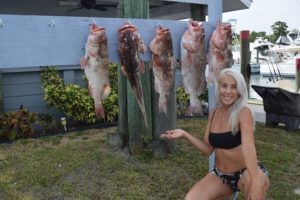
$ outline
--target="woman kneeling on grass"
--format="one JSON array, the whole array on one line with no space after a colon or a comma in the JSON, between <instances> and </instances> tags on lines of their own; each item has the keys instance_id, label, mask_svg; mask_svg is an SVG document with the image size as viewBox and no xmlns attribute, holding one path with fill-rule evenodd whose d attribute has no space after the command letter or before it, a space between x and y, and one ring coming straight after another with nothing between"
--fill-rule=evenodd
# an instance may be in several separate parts
<instances>
[{"instance_id":1,"label":"woman kneeling on grass","mask_svg":"<svg viewBox=\"0 0 300 200\"><path fill-rule=\"evenodd\" d=\"M212 171L210 172L197 183L192 188L187 194L185 200L202 200L223 199L231 195L237 191L241 191L245 196L247 200L260 200L264 199L269 186L268 172L262 164L257 159L256 150L254 140L254 132L255 122L252 111L247 105L247 101L248 95L245 81L242 75L238 72L231 69L223 69L220 74L217 85L216 107L209 112L208 121L203 141L196 138L182 129L170 130L160 136L163 138L172 139L183 138L187 140L205 155L209 155L215 150L215 165Z\"/></svg>"}]
</instances>

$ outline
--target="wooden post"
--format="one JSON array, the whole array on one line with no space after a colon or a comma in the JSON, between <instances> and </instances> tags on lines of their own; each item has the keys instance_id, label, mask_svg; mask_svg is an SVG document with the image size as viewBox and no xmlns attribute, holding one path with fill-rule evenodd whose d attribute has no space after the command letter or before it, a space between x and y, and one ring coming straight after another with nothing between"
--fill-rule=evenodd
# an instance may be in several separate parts
<instances>
[{"instance_id":1,"label":"wooden post","mask_svg":"<svg viewBox=\"0 0 300 200\"><path fill-rule=\"evenodd\" d=\"M159 112L158 104L159 100L159 94L155 91L154 84L154 78L152 78L152 96L153 100L152 103L153 125L153 140L150 145L151 149L154 153L154 156L158 158L165 158L166 154L166 152L171 152L175 149L176 143L175 141L165 140L167 141L160 140L160 135L166 131L167 130L171 130L176 128L176 101L175 84L169 95L167 99L168 104L167 107L167 114Z\"/></svg>"},{"instance_id":2,"label":"wooden post","mask_svg":"<svg viewBox=\"0 0 300 200\"><path fill-rule=\"evenodd\" d=\"M205 18L206 16L205 11L207 7L206 5L194 4L190 4L191 10L191 17L195 20L201 21L205 21L206 20Z\"/></svg>"},{"instance_id":3,"label":"wooden post","mask_svg":"<svg viewBox=\"0 0 300 200\"><path fill-rule=\"evenodd\" d=\"M296 91L294 92L299 92L300 86L300 60L298 57L296 60Z\"/></svg>"},{"instance_id":4,"label":"wooden post","mask_svg":"<svg viewBox=\"0 0 300 200\"><path fill-rule=\"evenodd\" d=\"M122 73L120 66L118 68L118 106L119 110L118 117L118 133L119 131L121 142L122 140L122 145L127 146L128 146L129 142L128 124L127 103L127 80L125 76ZM118 7L118 17L122 18L124 15L124 5L122 0L120 0Z\"/></svg>"},{"instance_id":5,"label":"wooden post","mask_svg":"<svg viewBox=\"0 0 300 200\"><path fill-rule=\"evenodd\" d=\"M241 50L241 56L240 54L241 59L240 64L241 62L241 72L243 75L245 79L247 87L248 94L249 96L250 88L250 77L251 73L250 58L249 41L250 36L249 31L250 30L244 30L240 32Z\"/></svg>"},{"instance_id":6,"label":"wooden post","mask_svg":"<svg viewBox=\"0 0 300 200\"><path fill-rule=\"evenodd\" d=\"M129 146L130 152L133 154L138 154L143 152L144 146L143 148L144 138L151 137L152 130L151 109L151 77L149 68L146 63L146 68L145 73L141 75L143 92L148 122L148 128L146 128L144 122L142 113L136 101L135 97L132 92L131 86L127 80L122 74L119 68L118 72L119 86L118 90L119 104L119 129L120 133L124 140L124 144ZM120 5L121 13L123 14L122 18L149 18L149 5L148 0L121 0Z\"/></svg>"}]
</instances>

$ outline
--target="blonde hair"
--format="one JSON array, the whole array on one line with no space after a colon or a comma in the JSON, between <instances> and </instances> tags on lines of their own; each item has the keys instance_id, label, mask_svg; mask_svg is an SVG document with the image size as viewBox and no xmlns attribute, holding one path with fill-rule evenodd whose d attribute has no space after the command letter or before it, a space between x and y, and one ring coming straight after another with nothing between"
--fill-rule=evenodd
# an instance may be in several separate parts
<instances>
[{"instance_id":1,"label":"blonde hair","mask_svg":"<svg viewBox=\"0 0 300 200\"><path fill-rule=\"evenodd\" d=\"M232 76L235 80L237 84L238 99L236 100L230 108L230 113L229 122L230 128L233 134L237 133L239 129L239 122L238 118L240 112L243 107L247 107L248 93L246 83L244 78L241 73L237 71L230 68L224 68L220 73L216 86L216 107L220 107L221 106L220 97L220 93L219 89L220 79L226 75L228 75ZM255 128L255 120L254 120L253 121L253 128ZM254 119L253 112L251 110L251 112L253 119Z\"/></svg>"}]
</instances>

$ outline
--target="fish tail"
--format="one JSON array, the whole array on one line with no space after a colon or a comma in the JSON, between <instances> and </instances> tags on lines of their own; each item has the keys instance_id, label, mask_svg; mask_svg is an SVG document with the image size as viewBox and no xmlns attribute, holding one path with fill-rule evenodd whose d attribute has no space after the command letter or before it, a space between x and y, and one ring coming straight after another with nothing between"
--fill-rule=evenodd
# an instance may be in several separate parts
<instances>
[{"instance_id":1,"label":"fish tail","mask_svg":"<svg viewBox=\"0 0 300 200\"><path fill-rule=\"evenodd\" d=\"M111 88L109 84L105 84L103 87L102 94L102 99L104 99L109 96L111 92Z\"/></svg>"},{"instance_id":2,"label":"fish tail","mask_svg":"<svg viewBox=\"0 0 300 200\"><path fill-rule=\"evenodd\" d=\"M95 104L95 108L96 116L99 120L99 118L103 118L104 120L105 116L105 112L102 102L98 102L96 103Z\"/></svg>"},{"instance_id":3,"label":"fish tail","mask_svg":"<svg viewBox=\"0 0 300 200\"><path fill-rule=\"evenodd\" d=\"M142 98L141 99L137 99L138 103L144 118L144 122L146 127L148 127L147 118L145 107L144 101L142 96Z\"/></svg>"},{"instance_id":4,"label":"fish tail","mask_svg":"<svg viewBox=\"0 0 300 200\"><path fill-rule=\"evenodd\" d=\"M167 99L165 95L160 95L159 98L159 112L165 112L163 113L167 114Z\"/></svg>"},{"instance_id":5,"label":"fish tail","mask_svg":"<svg viewBox=\"0 0 300 200\"><path fill-rule=\"evenodd\" d=\"M148 127L147 117L146 113L145 106L143 99L143 97L141 98L136 98L139 106L143 115L144 119L145 126Z\"/></svg>"},{"instance_id":6,"label":"fish tail","mask_svg":"<svg viewBox=\"0 0 300 200\"><path fill-rule=\"evenodd\" d=\"M88 59L86 57L82 57L80 60L80 63L81 69L85 69L83 68L87 65Z\"/></svg>"},{"instance_id":7,"label":"fish tail","mask_svg":"<svg viewBox=\"0 0 300 200\"><path fill-rule=\"evenodd\" d=\"M145 127L148 128L148 125L146 113L144 111L143 115L144 119Z\"/></svg>"},{"instance_id":8,"label":"fish tail","mask_svg":"<svg viewBox=\"0 0 300 200\"><path fill-rule=\"evenodd\" d=\"M140 108L142 113L143 113L145 124L146 127L148 127L147 119L146 114L144 101L143 97L143 93L141 81L139 74L135 74L132 76L128 77L133 93L136 98L138 104Z\"/></svg>"},{"instance_id":9,"label":"fish tail","mask_svg":"<svg viewBox=\"0 0 300 200\"><path fill-rule=\"evenodd\" d=\"M203 112L201 102L198 96L199 95L194 94L190 94L190 104L191 110L193 114L198 114L202 116L203 114Z\"/></svg>"}]
</instances>

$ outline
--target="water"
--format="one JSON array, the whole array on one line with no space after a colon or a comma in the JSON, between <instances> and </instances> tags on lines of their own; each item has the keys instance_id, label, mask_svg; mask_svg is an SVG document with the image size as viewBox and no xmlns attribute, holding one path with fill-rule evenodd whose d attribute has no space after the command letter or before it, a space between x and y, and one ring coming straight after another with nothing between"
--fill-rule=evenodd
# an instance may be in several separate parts
<instances>
[{"instance_id":1,"label":"water","mask_svg":"<svg viewBox=\"0 0 300 200\"><path fill-rule=\"evenodd\" d=\"M261 96L252 89L251 84L256 85L270 87L279 87L279 86L287 90L293 91L294 93L296 86L296 82L295 78L279 78L281 77L271 79L268 77L263 76L259 74L252 74L250 78L250 85L249 98L251 99L255 99L262 100Z\"/></svg>"},{"instance_id":2,"label":"water","mask_svg":"<svg viewBox=\"0 0 300 200\"><path fill-rule=\"evenodd\" d=\"M279 78L281 77L271 79L268 77L263 76L259 74L252 74L250 78L250 85L249 98L252 99L262 100L262 98L256 91L252 89L251 84L256 85L270 87L276 87L280 86L283 88L294 92L296 87L296 83L295 78ZM180 70L176 70L175 75L175 87L183 86L182 85L182 79L181 72Z\"/></svg>"}]
</instances>

